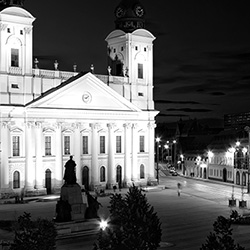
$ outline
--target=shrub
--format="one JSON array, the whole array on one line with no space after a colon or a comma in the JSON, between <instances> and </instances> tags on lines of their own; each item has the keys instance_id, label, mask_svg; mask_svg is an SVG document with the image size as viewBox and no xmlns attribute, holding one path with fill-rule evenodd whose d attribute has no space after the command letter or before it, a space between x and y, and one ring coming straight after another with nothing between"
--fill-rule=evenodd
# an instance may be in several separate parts
<instances>
[{"instance_id":1,"label":"shrub","mask_svg":"<svg viewBox=\"0 0 250 250\"><path fill-rule=\"evenodd\" d=\"M94 250L108 250L106 249L115 250L130 250L134 249L141 250L154 250L158 248L161 240L161 224L152 206L150 206L144 194L142 194L142 190L132 185L124 198L119 194L112 195L110 203L110 219L108 227L104 230L100 230L98 238L98 243L95 243Z\"/></svg>"},{"instance_id":2,"label":"shrub","mask_svg":"<svg viewBox=\"0 0 250 250\"><path fill-rule=\"evenodd\" d=\"M219 216L213 225L214 231L215 232L210 232L209 236L207 238L206 243L202 245L201 250L244 250L245 248L235 244L233 238L232 239L231 219L227 219L223 216Z\"/></svg>"},{"instance_id":3,"label":"shrub","mask_svg":"<svg viewBox=\"0 0 250 250\"><path fill-rule=\"evenodd\" d=\"M56 250L56 240L55 240L57 233L53 222L46 219L39 218L35 221L32 221L29 213L25 213L21 216L19 216L15 230L15 234L14 241L10 249L11 250L25 250L29 249L36 250Z\"/></svg>"}]
</instances>

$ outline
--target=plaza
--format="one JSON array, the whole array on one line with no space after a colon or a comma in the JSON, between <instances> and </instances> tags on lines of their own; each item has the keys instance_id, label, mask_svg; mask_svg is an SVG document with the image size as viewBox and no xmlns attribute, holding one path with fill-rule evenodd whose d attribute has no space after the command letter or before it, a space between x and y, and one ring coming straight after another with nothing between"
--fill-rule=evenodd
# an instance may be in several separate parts
<instances>
[{"instance_id":1,"label":"plaza","mask_svg":"<svg viewBox=\"0 0 250 250\"><path fill-rule=\"evenodd\" d=\"M181 177L161 176L160 181L160 185L165 185L165 189L161 191L157 190L149 192L145 192L147 198L149 202L154 208L162 224L162 247L159 249L188 250L192 250L199 249L206 239L209 234L213 229L213 224L217 217L221 215L228 218L232 209L238 210L241 214L245 213L249 213L249 206L250 199L249 195L245 195L248 204L248 208L239 210L238 205L234 208L228 207L228 202L231 192L231 185L219 184L189 179ZM56 201L38 202L32 201L26 204L8 204L0 205L0 220L6 220L16 218L25 211L31 213L32 218L41 217L51 219L55 216L55 209ZM74 250L80 249L91 250L96 237L94 234L87 236L82 236L75 238L70 238L57 241L57 250L75 249ZM250 250L250 241L249 237L250 231L250 226L241 226L233 225L233 237L236 242ZM99 216L106 219L109 215L108 208L110 198L108 197L99 197L98 200L103 206L99 211ZM180 196L178 198L176 186L179 181L182 184L183 188ZM235 196L238 201L240 199L241 191L239 188L235 188ZM122 194L126 193L127 189L122 189Z\"/></svg>"}]
</instances>

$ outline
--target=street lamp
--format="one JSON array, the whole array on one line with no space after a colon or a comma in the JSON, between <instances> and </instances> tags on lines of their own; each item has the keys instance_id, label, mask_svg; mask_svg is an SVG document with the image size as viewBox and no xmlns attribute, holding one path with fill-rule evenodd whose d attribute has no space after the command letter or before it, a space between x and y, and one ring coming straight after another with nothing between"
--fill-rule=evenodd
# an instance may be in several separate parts
<instances>
[{"instance_id":1,"label":"street lamp","mask_svg":"<svg viewBox=\"0 0 250 250\"><path fill-rule=\"evenodd\" d=\"M158 136L156 139L157 146L156 144L157 148L157 165L156 169L157 173L157 181L159 185L159 145L160 139Z\"/></svg>"},{"instance_id":2,"label":"street lamp","mask_svg":"<svg viewBox=\"0 0 250 250\"><path fill-rule=\"evenodd\" d=\"M248 126L246 126L245 129L246 132L248 132L248 145L249 143L248 150L248 178L247 191L248 195L250 192L250 179L249 181L250 175L250 156L249 158L250 154L250 127Z\"/></svg>"},{"instance_id":3,"label":"street lamp","mask_svg":"<svg viewBox=\"0 0 250 250\"><path fill-rule=\"evenodd\" d=\"M176 152L176 146L175 146L177 141L175 140L173 140L172 149L173 152L174 150L173 161L173 165L175 168L175 164Z\"/></svg>"},{"instance_id":4,"label":"street lamp","mask_svg":"<svg viewBox=\"0 0 250 250\"><path fill-rule=\"evenodd\" d=\"M164 147L167 151L167 158L166 156L167 163L168 165L169 158L168 160L169 156L169 145L167 144L165 144Z\"/></svg>"}]
</instances>

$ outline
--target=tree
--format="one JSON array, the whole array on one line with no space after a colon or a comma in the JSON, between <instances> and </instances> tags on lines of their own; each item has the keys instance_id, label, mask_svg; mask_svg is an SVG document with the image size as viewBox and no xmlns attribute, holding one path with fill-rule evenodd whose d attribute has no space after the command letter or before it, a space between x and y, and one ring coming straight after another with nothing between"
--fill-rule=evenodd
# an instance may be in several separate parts
<instances>
[{"instance_id":1,"label":"tree","mask_svg":"<svg viewBox=\"0 0 250 250\"><path fill-rule=\"evenodd\" d=\"M36 250L56 250L56 240L55 240L57 233L53 222L46 219L39 218L35 221L32 221L29 213L23 213L25 215L19 216L16 228L15 229L15 233L14 242L10 248L10 250L25 250L29 249Z\"/></svg>"},{"instance_id":2,"label":"tree","mask_svg":"<svg viewBox=\"0 0 250 250\"><path fill-rule=\"evenodd\" d=\"M108 226L105 230L100 230L97 243L95 243L94 250L133 250L156 250L159 246L161 239L161 224L152 206L147 202L146 195L142 194L142 190L133 185L123 199L120 193L112 195L110 203L110 220Z\"/></svg>"},{"instance_id":3,"label":"tree","mask_svg":"<svg viewBox=\"0 0 250 250\"><path fill-rule=\"evenodd\" d=\"M207 238L206 243L202 245L201 250L244 250L245 248L235 244L232 235L231 220L226 218L222 216L219 216L213 225L214 231L215 232L210 232L209 236Z\"/></svg>"}]
</instances>

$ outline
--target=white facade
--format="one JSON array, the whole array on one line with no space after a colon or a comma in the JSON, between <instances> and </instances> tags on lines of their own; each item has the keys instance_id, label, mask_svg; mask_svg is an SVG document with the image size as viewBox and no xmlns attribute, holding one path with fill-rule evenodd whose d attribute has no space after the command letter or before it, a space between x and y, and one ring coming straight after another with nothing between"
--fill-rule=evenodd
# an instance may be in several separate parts
<instances>
[{"instance_id":1,"label":"white facade","mask_svg":"<svg viewBox=\"0 0 250 250\"><path fill-rule=\"evenodd\" d=\"M0 140L1 144L0 171L0 188L1 194L25 191L27 195L36 193L51 192L58 190L63 182L64 164L72 154L77 165L76 169L77 181L80 185L91 188L97 185L110 187L118 181L129 186L132 182L145 183L150 180L155 180L154 165L154 141L155 117L158 112L154 110L153 96L152 45L154 38L148 31L140 29L128 35L123 39L122 44L130 44L131 36L136 42L136 46L143 48L142 56L132 51L133 46L126 46L126 52L125 63L131 73L123 77L108 76L109 84L99 79L107 79L107 76L70 72L50 71L32 67L32 34L34 17L24 9L16 7L9 7L0 12L0 116L1 127ZM107 37L108 47L113 46L112 42L116 40L112 35L122 33L116 30ZM138 79L137 70L133 70L139 62L143 64L143 76Z\"/></svg>"}]
</instances>

